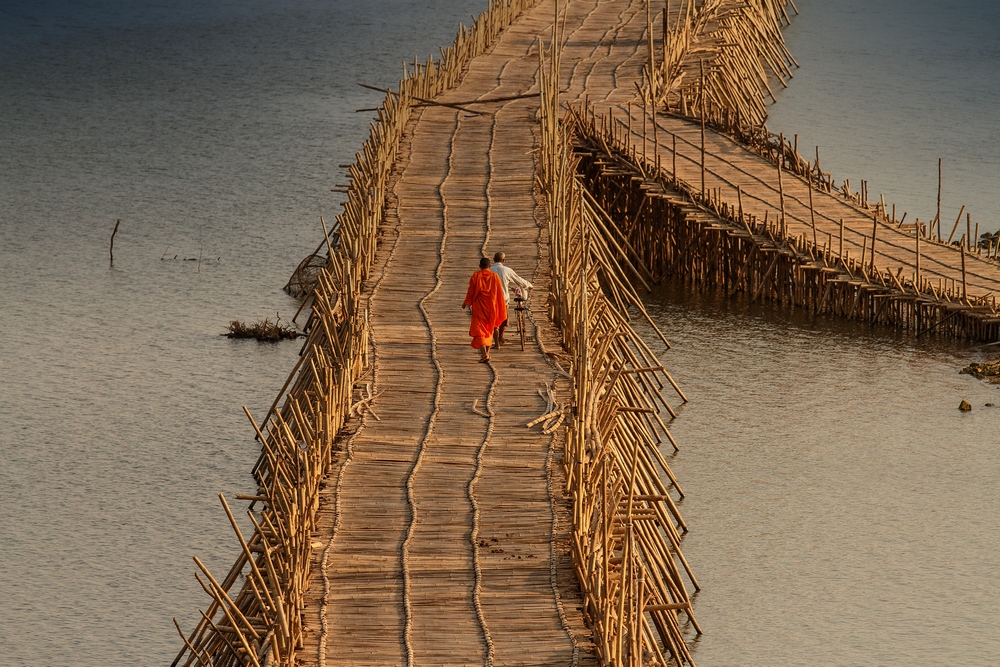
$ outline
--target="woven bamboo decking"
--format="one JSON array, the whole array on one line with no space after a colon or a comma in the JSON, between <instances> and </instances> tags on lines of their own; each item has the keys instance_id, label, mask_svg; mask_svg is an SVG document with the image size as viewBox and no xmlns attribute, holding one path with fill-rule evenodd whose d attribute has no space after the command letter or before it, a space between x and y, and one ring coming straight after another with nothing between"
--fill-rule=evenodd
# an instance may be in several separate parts
<instances>
[{"instance_id":1,"label":"woven bamboo decking","mask_svg":"<svg viewBox=\"0 0 1000 667\"><path fill-rule=\"evenodd\" d=\"M524 426L546 411L546 402L537 393L547 385L566 390L543 349L557 349L558 335L549 322L546 303L545 240L541 239L533 185L537 98L476 106L491 113L478 115L439 106L426 107L412 120L399 168L369 302L375 353L374 391L384 391L364 421L335 467L321 500L320 543L308 595L315 599L305 655L324 665L422 664L429 665L504 664L535 665L593 664L567 544L571 518L561 494L562 471L551 450L552 436ZM493 352L490 366L476 363L478 353L469 346L468 315L460 306L480 256L506 251L509 265L534 283L526 351L511 343ZM535 37L551 27L553 4L541 3L514 26L490 55L474 60L463 84L440 101L515 96L532 90L539 66ZM589 56L597 43L580 40Z\"/></svg>"}]
</instances>

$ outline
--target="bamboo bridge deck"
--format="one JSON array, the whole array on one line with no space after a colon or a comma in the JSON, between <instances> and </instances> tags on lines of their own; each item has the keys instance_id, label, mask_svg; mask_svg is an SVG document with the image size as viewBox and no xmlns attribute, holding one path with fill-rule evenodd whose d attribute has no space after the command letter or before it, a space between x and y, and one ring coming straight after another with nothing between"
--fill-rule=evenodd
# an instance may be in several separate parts
<instances>
[{"instance_id":1,"label":"bamboo bridge deck","mask_svg":"<svg viewBox=\"0 0 1000 667\"><path fill-rule=\"evenodd\" d=\"M428 665L504 664L533 665L594 664L566 542L571 517L552 478L551 437L524 426L546 410L538 389L563 383L544 350L558 348L558 335L547 317L545 253L533 190L537 97L473 106L481 115L440 106L425 106L408 129L369 303L376 355L374 391L384 391L374 404L378 420L367 414L321 495L319 542L309 591L308 642L304 653L321 665L423 664ZM636 19L645 7L637 2L576 2L569 4L565 61L574 63L563 82L569 99L579 99L590 91L614 92L616 76L637 77L640 64L630 63L642 34ZM460 306L479 257L504 249L510 266L535 283L528 338L542 338L524 351L511 344L493 352L491 365L476 364L477 354L469 345L468 317ZM462 84L436 101L456 103L537 92L537 38L551 29L554 4L543 0L517 22L490 53L473 61Z\"/></svg>"},{"instance_id":2,"label":"bamboo bridge deck","mask_svg":"<svg viewBox=\"0 0 1000 667\"><path fill-rule=\"evenodd\" d=\"M325 545L313 570L311 636L320 665L423 664L587 664L586 633L560 527L570 522L552 480L549 437L523 427L546 409L536 390L561 379L537 343L524 352L509 345L494 352L492 365L479 365L467 339L467 317L459 306L478 257L503 249L511 266L537 282L529 333L557 346L543 300L546 287L545 253L534 211L533 162L536 98L466 106L484 114L428 105L412 121L394 189L395 197L370 299L376 354L374 389L384 392L375 404L379 421L368 414L322 496L320 539ZM562 86L567 101L587 99L596 108L614 107L619 118L626 118L644 62L645 3L588 1L569 3ZM544 0L516 23L491 53L474 60L462 84L436 101L463 105L472 100L517 96L536 90L538 62L536 39L552 28L553 3ZM711 129L706 136L706 186L734 199L739 185L746 213L762 218L781 214L775 166ZM817 234L839 236L841 218L848 232L843 244L859 256L863 238L871 237L871 215L833 195L814 192ZM679 177L692 182L700 177L700 126L685 120L660 117L660 153L665 164L671 157L671 135L677 135ZM786 174L783 193L789 233L813 233L804 181ZM913 237L882 225L876 257L880 263L913 264ZM926 272L960 282L955 250L936 246L925 253ZM970 289L1000 293L1000 269L971 256ZM641 141L641 108L631 104L634 141ZM474 401L489 417L474 413Z\"/></svg>"},{"instance_id":3,"label":"bamboo bridge deck","mask_svg":"<svg viewBox=\"0 0 1000 667\"><path fill-rule=\"evenodd\" d=\"M468 315L459 307L479 257L503 249L511 266L537 285L531 303L530 337L558 345L544 301L547 286L533 184L537 97L490 105L490 114L478 115L438 106L425 107L411 123L393 191L394 197L369 303L376 356L374 389L384 392L374 405L378 420L368 414L322 496L319 540L324 542L309 590L315 597L311 627L318 665L593 664L587 641L566 538L570 518L550 461L551 437L524 426L546 410L537 390L560 382L552 364L536 341L523 352L513 344L493 350L491 365L478 364L468 336ZM536 36L551 26L552 4L542 3L515 25L489 55L474 60L462 84L440 101L516 96L532 89L538 72Z\"/></svg>"},{"instance_id":4,"label":"bamboo bridge deck","mask_svg":"<svg viewBox=\"0 0 1000 667\"><path fill-rule=\"evenodd\" d=\"M945 243L921 242L887 216L785 172L724 134L677 116L657 114L656 133L639 100L654 54L647 37L668 32L640 0L577 0L561 4L560 80L543 75L543 40L551 40L556 2L541 0L500 33L497 43L455 46L441 76L467 69L457 86L416 67L409 91L388 96L356 172L338 241L316 288L309 340L283 407L254 426L265 450L256 469L261 491L247 499L266 504L252 537L239 537L243 552L221 584L200 564L214 602L188 640L175 663L193 664L442 665L695 664L685 640L699 630L682 575L699 587L678 546L686 527L674 504L684 495L656 446L670 436L661 418L658 373L684 395L610 301L622 304L623 280L605 297L597 279L618 281L608 264L640 265L662 251L665 266L676 267L704 228L716 233L700 250L705 267L724 244L734 254L786 254L807 269L858 288L899 289L891 296L974 313L995 329L1000 264ZM470 345L463 296L480 257L498 250L537 287L529 303L528 348L507 344L481 365ZM576 109L592 173L579 179L608 180L608 192L585 193L537 167L570 144L553 132L556 88L562 104ZM726 260L725 279L761 294L777 260L766 260L754 276L739 256ZM592 220L597 206L629 219L633 229L610 231ZM567 435L526 425L544 414L569 416ZM494 3L476 38L510 18L505 3ZM691 239L665 238L693 220ZM674 207L650 214L650 195ZM415 94L425 89L446 90L430 103ZM698 49L673 63L690 70ZM242 576L246 583L234 600L228 592ZM571 189L580 203L563 209ZM583 324L567 334L570 315Z\"/></svg>"}]
</instances>

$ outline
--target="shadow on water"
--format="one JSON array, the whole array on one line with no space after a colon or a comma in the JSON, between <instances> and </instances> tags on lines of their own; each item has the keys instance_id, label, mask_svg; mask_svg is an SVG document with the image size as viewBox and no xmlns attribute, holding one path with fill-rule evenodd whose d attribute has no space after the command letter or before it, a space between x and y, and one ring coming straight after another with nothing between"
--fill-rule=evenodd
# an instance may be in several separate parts
<instances>
[{"instance_id":1,"label":"shadow on water","mask_svg":"<svg viewBox=\"0 0 1000 667\"><path fill-rule=\"evenodd\" d=\"M995 599L1000 543L992 516L997 505L1000 456L993 433L1000 419L1000 409L983 406L1000 400L998 389L957 372L976 353L960 342L911 335L766 304L752 304L667 283L645 298L649 312L674 346L661 357L690 399L670 427L682 450L670 462L687 494L682 510L691 529L683 548L703 587L695 611L706 633L695 642L697 661L707 665L768 665L987 664L1000 649ZM956 410L963 397L975 406L969 414ZM928 623L931 609L949 609L949 614L933 614L933 630Z\"/></svg>"}]
</instances>

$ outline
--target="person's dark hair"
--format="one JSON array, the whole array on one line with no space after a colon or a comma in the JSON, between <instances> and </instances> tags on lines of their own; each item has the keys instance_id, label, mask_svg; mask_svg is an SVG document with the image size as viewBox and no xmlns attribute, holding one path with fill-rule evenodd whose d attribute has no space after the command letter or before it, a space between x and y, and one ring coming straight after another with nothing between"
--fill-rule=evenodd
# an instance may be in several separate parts
<instances>
[{"instance_id":1,"label":"person's dark hair","mask_svg":"<svg viewBox=\"0 0 1000 667\"><path fill-rule=\"evenodd\" d=\"M505 254L501 251L497 251L494 255L493 259L494 263L500 263L504 262L505 258Z\"/></svg>"},{"instance_id":2,"label":"person's dark hair","mask_svg":"<svg viewBox=\"0 0 1000 667\"><path fill-rule=\"evenodd\" d=\"M489 268L491 263L489 259L485 257L484 257L480 259L479 265L480 269L487 269Z\"/></svg>"}]
</instances>

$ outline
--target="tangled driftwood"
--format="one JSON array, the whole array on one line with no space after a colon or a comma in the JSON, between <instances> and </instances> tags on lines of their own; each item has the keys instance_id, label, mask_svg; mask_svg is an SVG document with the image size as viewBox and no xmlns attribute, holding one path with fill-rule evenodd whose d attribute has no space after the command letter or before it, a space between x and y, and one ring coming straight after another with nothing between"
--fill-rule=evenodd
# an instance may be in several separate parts
<instances>
[{"instance_id":1,"label":"tangled driftwood","mask_svg":"<svg viewBox=\"0 0 1000 667\"><path fill-rule=\"evenodd\" d=\"M230 338L246 339L250 338L265 342L275 342L288 339L297 339L303 333L280 323L280 317L276 316L277 318L273 323L269 318L250 324L245 323L239 320L230 321L229 330L224 335Z\"/></svg>"}]
</instances>

